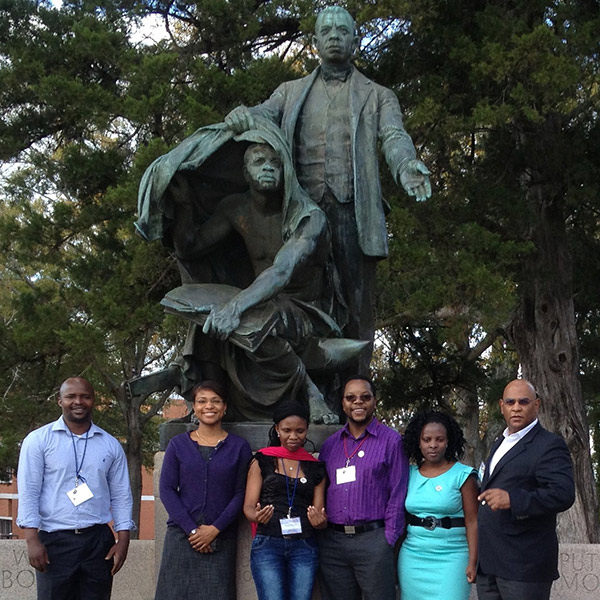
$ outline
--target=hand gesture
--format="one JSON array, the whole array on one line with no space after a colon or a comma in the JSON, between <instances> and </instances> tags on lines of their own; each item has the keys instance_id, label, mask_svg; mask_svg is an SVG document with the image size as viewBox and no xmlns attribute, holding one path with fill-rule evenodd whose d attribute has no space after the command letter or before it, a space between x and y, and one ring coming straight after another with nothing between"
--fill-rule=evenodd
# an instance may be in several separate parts
<instances>
[{"instance_id":1,"label":"hand gesture","mask_svg":"<svg viewBox=\"0 0 600 600\"><path fill-rule=\"evenodd\" d=\"M254 117L248 107L241 105L234 109L225 117L224 122L227 127L232 131L237 134L256 128L255 127Z\"/></svg>"},{"instance_id":2,"label":"hand gesture","mask_svg":"<svg viewBox=\"0 0 600 600\"><path fill-rule=\"evenodd\" d=\"M272 517L274 513L274 505L267 505L263 508L260 503L257 503L255 508L256 512L255 513L256 521L261 524L265 524L269 522Z\"/></svg>"},{"instance_id":3,"label":"hand gesture","mask_svg":"<svg viewBox=\"0 0 600 600\"><path fill-rule=\"evenodd\" d=\"M427 199L431 196L431 184L429 178L430 172L422 161L414 159L409 161L404 165L400 174L400 181L403 187L409 196L414 196L417 201L423 201Z\"/></svg>"},{"instance_id":4,"label":"hand gesture","mask_svg":"<svg viewBox=\"0 0 600 600\"><path fill-rule=\"evenodd\" d=\"M36 538L27 541L27 546L29 562L33 568L42 573L46 571L47 567L50 563L45 545L38 539L36 533Z\"/></svg>"},{"instance_id":5,"label":"hand gesture","mask_svg":"<svg viewBox=\"0 0 600 600\"><path fill-rule=\"evenodd\" d=\"M498 510L505 510L511 508L510 499L510 495L505 490L498 488L492 488L484 491L477 498L483 505L487 504L491 510L495 511Z\"/></svg>"},{"instance_id":6,"label":"hand gesture","mask_svg":"<svg viewBox=\"0 0 600 600\"><path fill-rule=\"evenodd\" d=\"M470 583L474 583L476 580L477 565L476 564L470 564L470 562L467 566L466 570L466 574L467 580Z\"/></svg>"},{"instance_id":7,"label":"hand gesture","mask_svg":"<svg viewBox=\"0 0 600 600\"><path fill-rule=\"evenodd\" d=\"M324 507L319 510L315 506L310 505L307 510L307 516L310 523L315 529L321 529L325 527L327 523L327 517Z\"/></svg>"},{"instance_id":8,"label":"hand gesture","mask_svg":"<svg viewBox=\"0 0 600 600\"><path fill-rule=\"evenodd\" d=\"M188 541L194 550L201 553L212 553L212 549L211 544L217 536L220 531L212 525L200 525L195 531L195 533L188 535Z\"/></svg>"},{"instance_id":9,"label":"hand gesture","mask_svg":"<svg viewBox=\"0 0 600 600\"><path fill-rule=\"evenodd\" d=\"M214 308L208 316L203 327L203 333L224 341L236 330L240 323L241 318L241 314L235 302L230 301L220 308Z\"/></svg>"},{"instance_id":10,"label":"hand gesture","mask_svg":"<svg viewBox=\"0 0 600 600\"><path fill-rule=\"evenodd\" d=\"M113 566L111 570L111 575L113 576L120 570L124 563L127 556L128 550L128 544L122 543L121 544L117 541L111 548L105 558L107 560L114 559Z\"/></svg>"}]
</instances>

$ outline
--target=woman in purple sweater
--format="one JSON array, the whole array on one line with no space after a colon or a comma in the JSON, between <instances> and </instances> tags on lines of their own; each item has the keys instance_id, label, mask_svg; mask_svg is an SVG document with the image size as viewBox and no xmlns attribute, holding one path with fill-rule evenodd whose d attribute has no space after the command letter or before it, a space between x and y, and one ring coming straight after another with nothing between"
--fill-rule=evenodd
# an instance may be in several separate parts
<instances>
[{"instance_id":1,"label":"woman in purple sweater","mask_svg":"<svg viewBox=\"0 0 600 600\"><path fill-rule=\"evenodd\" d=\"M226 432L222 427L222 420L227 408L223 389L217 382L205 381L193 388L194 412L199 422L197 430L177 435L171 439L166 450L160 478L160 497L169 515L155 600L235 600L235 568L237 524L244 498L247 469L252 454L249 445L243 438Z\"/></svg>"}]
</instances>

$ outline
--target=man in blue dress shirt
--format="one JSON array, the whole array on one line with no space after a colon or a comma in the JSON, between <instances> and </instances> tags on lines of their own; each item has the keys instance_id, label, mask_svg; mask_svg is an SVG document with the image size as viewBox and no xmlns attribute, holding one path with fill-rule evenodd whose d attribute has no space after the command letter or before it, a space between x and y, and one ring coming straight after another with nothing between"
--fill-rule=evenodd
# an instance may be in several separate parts
<instances>
[{"instance_id":1,"label":"man in blue dress shirt","mask_svg":"<svg viewBox=\"0 0 600 600\"><path fill-rule=\"evenodd\" d=\"M58 402L63 414L59 419L32 432L23 440L18 467L18 482L19 502L17 524L24 529L30 563L37 571L37 600L61 599L78 600L108 600L111 594L112 577L122 566L127 556L130 534L135 525L131 518L132 500L126 458L120 443L112 436L91 422L95 391L86 379L75 377L68 379L61 385ZM109 524L112 520L117 537L116 542Z\"/></svg>"}]
</instances>

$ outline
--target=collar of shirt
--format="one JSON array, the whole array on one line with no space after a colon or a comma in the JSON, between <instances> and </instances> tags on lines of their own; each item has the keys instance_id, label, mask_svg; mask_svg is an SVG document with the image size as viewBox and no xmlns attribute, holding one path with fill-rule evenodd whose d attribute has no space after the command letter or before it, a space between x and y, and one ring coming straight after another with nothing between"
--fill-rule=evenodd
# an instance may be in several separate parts
<instances>
[{"instance_id":1,"label":"collar of shirt","mask_svg":"<svg viewBox=\"0 0 600 600\"><path fill-rule=\"evenodd\" d=\"M492 475L497 465L504 456L537 424L538 419L535 419L532 423L523 429L512 434L508 434L508 428L505 429L503 433L504 438L492 456L489 463L489 474Z\"/></svg>"},{"instance_id":2,"label":"collar of shirt","mask_svg":"<svg viewBox=\"0 0 600 600\"><path fill-rule=\"evenodd\" d=\"M521 439L538 423L537 417L533 422L524 428L512 434L508 434L508 427L504 430L502 435L504 436L505 440L510 442L515 443Z\"/></svg>"},{"instance_id":3,"label":"collar of shirt","mask_svg":"<svg viewBox=\"0 0 600 600\"><path fill-rule=\"evenodd\" d=\"M342 69L338 69L322 64L321 67L321 76L325 82L335 80L343 82L347 81L351 74L353 68L351 64L348 68Z\"/></svg>"},{"instance_id":4,"label":"collar of shirt","mask_svg":"<svg viewBox=\"0 0 600 600\"><path fill-rule=\"evenodd\" d=\"M354 438L350 431L348 421L342 429L342 433L353 439L361 439L365 436L367 432L371 435L377 437L377 428L379 423L376 417L373 417L367 426L364 432L358 438Z\"/></svg>"},{"instance_id":5,"label":"collar of shirt","mask_svg":"<svg viewBox=\"0 0 600 600\"><path fill-rule=\"evenodd\" d=\"M52 430L55 431L60 430L65 431L70 434L70 430L64 420L62 414L57 421L52 424ZM102 434L103 430L91 422L90 427L88 431L88 438L96 434ZM85 433L83 434L72 434L78 437L85 437Z\"/></svg>"}]
</instances>

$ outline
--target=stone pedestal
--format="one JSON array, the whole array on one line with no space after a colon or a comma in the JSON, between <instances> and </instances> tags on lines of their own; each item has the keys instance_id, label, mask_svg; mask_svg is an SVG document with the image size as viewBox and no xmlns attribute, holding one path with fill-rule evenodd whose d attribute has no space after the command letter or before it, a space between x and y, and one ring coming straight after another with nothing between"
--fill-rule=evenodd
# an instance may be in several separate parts
<instances>
[{"instance_id":1,"label":"stone pedestal","mask_svg":"<svg viewBox=\"0 0 600 600\"><path fill-rule=\"evenodd\" d=\"M112 600L153 600L155 591L154 576L154 540L132 540L130 544L127 559L121 570L115 576L113 582ZM0 540L0 600L36 600L36 578L34 569L29 565L27 554L27 547L24 538L14 540Z\"/></svg>"}]
</instances>

